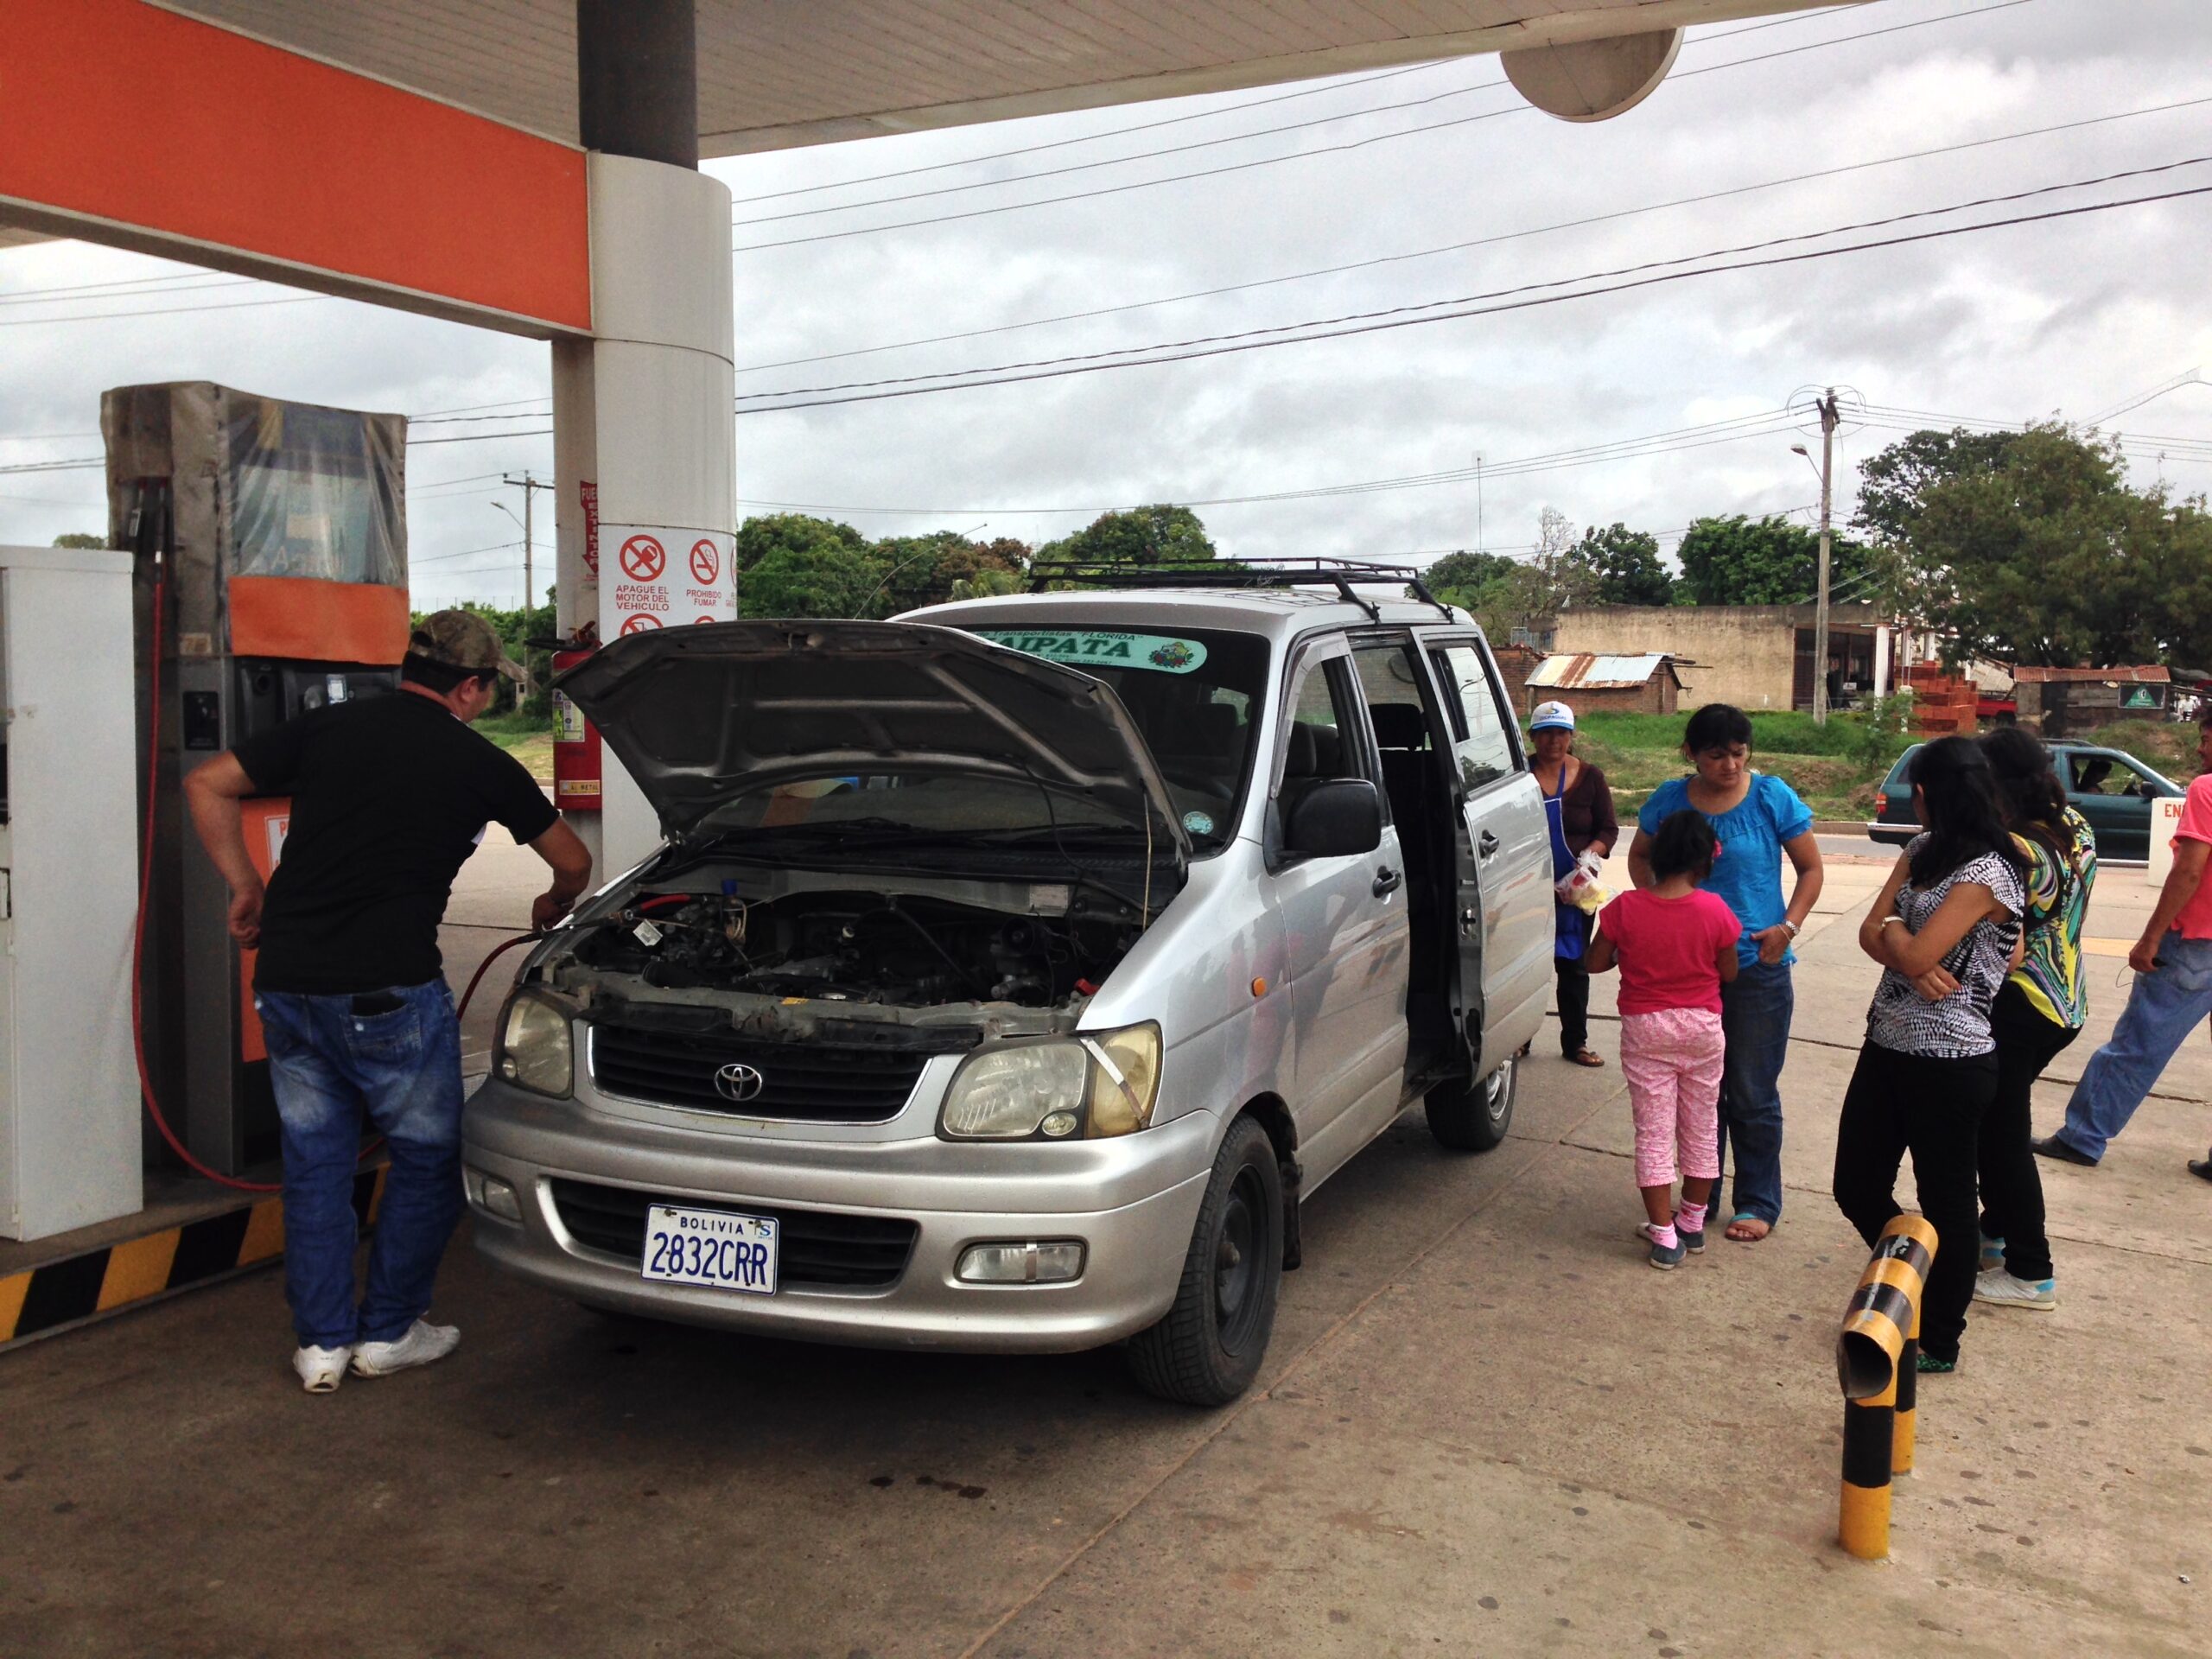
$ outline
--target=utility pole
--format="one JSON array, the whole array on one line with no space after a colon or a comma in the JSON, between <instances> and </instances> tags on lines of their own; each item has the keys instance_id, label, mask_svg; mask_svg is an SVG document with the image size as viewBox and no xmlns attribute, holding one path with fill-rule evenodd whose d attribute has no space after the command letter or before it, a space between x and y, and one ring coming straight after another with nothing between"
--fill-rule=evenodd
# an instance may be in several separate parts
<instances>
[{"instance_id":1,"label":"utility pole","mask_svg":"<svg viewBox=\"0 0 2212 1659\"><path fill-rule=\"evenodd\" d=\"M1821 499L1813 664L1813 710L1816 725L1825 725L1828 712L1827 679L1829 627L1832 535L1831 525L1834 437L1839 421L1836 393L1832 386L1816 404L1821 418L1822 435L1822 457L1821 466Z\"/></svg>"},{"instance_id":2,"label":"utility pole","mask_svg":"<svg viewBox=\"0 0 2212 1659\"><path fill-rule=\"evenodd\" d=\"M1484 480L1483 476L1484 457L1478 451L1474 456L1476 480L1478 489L1478 524L1477 550L1478 555L1484 551Z\"/></svg>"},{"instance_id":3,"label":"utility pole","mask_svg":"<svg viewBox=\"0 0 2212 1659\"><path fill-rule=\"evenodd\" d=\"M521 524L524 534L524 577L522 607L525 620L537 603L534 589L534 497L539 492L551 493L555 486L550 483L537 480L528 469L521 475L502 474L502 483L524 489L524 507ZM532 693L524 652L524 677L518 691L518 704Z\"/></svg>"}]
</instances>

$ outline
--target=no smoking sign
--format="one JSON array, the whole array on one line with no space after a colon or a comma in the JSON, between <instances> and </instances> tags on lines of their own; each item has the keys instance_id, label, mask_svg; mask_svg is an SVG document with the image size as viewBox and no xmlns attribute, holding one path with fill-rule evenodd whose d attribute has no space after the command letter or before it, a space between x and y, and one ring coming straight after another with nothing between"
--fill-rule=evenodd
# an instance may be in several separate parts
<instances>
[{"instance_id":1,"label":"no smoking sign","mask_svg":"<svg viewBox=\"0 0 2212 1659\"><path fill-rule=\"evenodd\" d=\"M623 572L634 582L651 582L658 579L666 565L665 550L658 540L649 535L639 534L629 537L621 545L619 556Z\"/></svg>"},{"instance_id":2,"label":"no smoking sign","mask_svg":"<svg viewBox=\"0 0 2212 1659\"><path fill-rule=\"evenodd\" d=\"M690 553L690 564L694 579L702 585L715 582L719 574L720 563L718 550L712 540L702 538L695 543Z\"/></svg>"}]
</instances>

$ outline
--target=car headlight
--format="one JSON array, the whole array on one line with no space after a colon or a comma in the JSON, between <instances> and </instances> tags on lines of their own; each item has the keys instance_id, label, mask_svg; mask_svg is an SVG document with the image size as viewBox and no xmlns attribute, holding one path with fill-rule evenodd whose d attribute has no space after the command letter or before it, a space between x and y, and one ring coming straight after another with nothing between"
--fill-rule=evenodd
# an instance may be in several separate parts
<instances>
[{"instance_id":1,"label":"car headlight","mask_svg":"<svg viewBox=\"0 0 2212 1659\"><path fill-rule=\"evenodd\" d=\"M518 1086L555 1097L568 1097L574 1090L573 1044L569 1014L566 1010L530 992L520 992L511 1000L502 1016L499 1052L494 1063L498 1075Z\"/></svg>"},{"instance_id":2,"label":"car headlight","mask_svg":"<svg viewBox=\"0 0 2212 1659\"><path fill-rule=\"evenodd\" d=\"M945 1138L1012 1140L1098 1138L1128 1134L1148 1127L1158 1093L1160 1041L1158 1026L1148 1023L1077 1037L1013 1045L974 1054L959 1067L948 1090L939 1122Z\"/></svg>"}]
</instances>

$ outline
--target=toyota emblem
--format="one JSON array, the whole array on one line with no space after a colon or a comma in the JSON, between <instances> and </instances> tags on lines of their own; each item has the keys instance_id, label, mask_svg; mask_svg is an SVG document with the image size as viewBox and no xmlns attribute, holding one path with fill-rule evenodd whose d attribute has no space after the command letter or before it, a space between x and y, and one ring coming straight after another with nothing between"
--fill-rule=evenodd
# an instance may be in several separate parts
<instances>
[{"instance_id":1,"label":"toyota emblem","mask_svg":"<svg viewBox=\"0 0 2212 1659\"><path fill-rule=\"evenodd\" d=\"M766 1080L761 1071L751 1065L741 1063L729 1063L719 1067L714 1077L714 1085L718 1094L730 1102L741 1103L753 1100L763 1092Z\"/></svg>"}]
</instances>

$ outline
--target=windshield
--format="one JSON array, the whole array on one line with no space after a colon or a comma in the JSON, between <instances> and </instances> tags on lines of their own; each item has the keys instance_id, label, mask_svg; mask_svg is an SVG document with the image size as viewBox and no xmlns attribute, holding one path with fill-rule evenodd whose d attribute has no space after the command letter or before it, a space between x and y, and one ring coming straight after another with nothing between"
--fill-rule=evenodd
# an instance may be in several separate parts
<instances>
[{"instance_id":1,"label":"windshield","mask_svg":"<svg viewBox=\"0 0 2212 1659\"><path fill-rule=\"evenodd\" d=\"M1239 804L1249 774L1255 725L1268 672L1268 644L1259 635L1217 630L1118 627L1109 621L1052 629L981 626L966 630L995 644L1077 669L1107 683L1127 709L1167 785L1170 798L1197 851L1215 851L1234 834Z\"/></svg>"}]
</instances>

